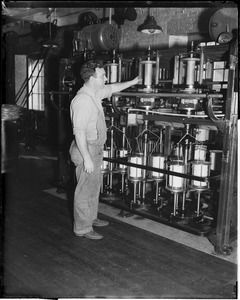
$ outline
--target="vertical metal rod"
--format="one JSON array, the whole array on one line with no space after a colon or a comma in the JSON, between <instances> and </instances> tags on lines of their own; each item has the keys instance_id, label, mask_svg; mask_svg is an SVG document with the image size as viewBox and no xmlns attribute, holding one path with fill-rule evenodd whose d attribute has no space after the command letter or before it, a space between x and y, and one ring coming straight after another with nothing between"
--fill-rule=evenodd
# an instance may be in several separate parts
<instances>
[{"instance_id":1,"label":"vertical metal rod","mask_svg":"<svg viewBox=\"0 0 240 300\"><path fill-rule=\"evenodd\" d=\"M138 182L138 194L141 195L141 182Z\"/></svg>"},{"instance_id":2,"label":"vertical metal rod","mask_svg":"<svg viewBox=\"0 0 240 300\"><path fill-rule=\"evenodd\" d=\"M102 172L101 177L101 193L103 193L104 180L104 176Z\"/></svg>"},{"instance_id":3,"label":"vertical metal rod","mask_svg":"<svg viewBox=\"0 0 240 300\"><path fill-rule=\"evenodd\" d=\"M179 55L177 55L176 57L175 55L174 64L174 72L173 85L178 85L179 83Z\"/></svg>"},{"instance_id":4,"label":"vertical metal rod","mask_svg":"<svg viewBox=\"0 0 240 300\"><path fill-rule=\"evenodd\" d=\"M177 204L178 198L178 194L176 193L174 193L174 206L173 213L174 217L176 214Z\"/></svg>"},{"instance_id":5,"label":"vertical metal rod","mask_svg":"<svg viewBox=\"0 0 240 300\"><path fill-rule=\"evenodd\" d=\"M160 207L162 208L163 203L161 195L161 186L159 190L158 188L160 200Z\"/></svg>"},{"instance_id":6,"label":"vertical metal rod","mask_svg":"<svg viewBox=\"0 0 240 300\"><path fill-rule=\"evenodd\" d=\"M110 83L110 78L111 76L110 71L110 67L111 66L107 65L107 75L108 79L107 77L107 83Z\"/></svg>"},{"instance_id":7,"label":"vertical metal rod","mask_svg":"<svg viewBox=\"0 0 240 300\"><path fill-rule=\"evenodd\" d=\"M189 139L187 138L185 139L185 143L184 158L184 163L186 163L187 165L189 154ZM186 132L185 136L189 134L190 124L186 124Z\"/></svg>"},{"instance_id":8,"label":"vertical metal rod","mask_svg":"<svg viewBox=\"0 0 240 300\"><path fill-rule=\"evenodd\" d=\"M199 216L200 210L200 206L201 192L199 191L196 193L198 194L197 207L197 216Z\"/></svg>"},{"instance_id":9,"label":"vertical metal rod","mask_svg":"<svg viewBox=\"0 0 240 300\"><path fill-rule=\"evenodd\" d=\"M183 66L183 62L180 54L179 57L179 67L178 80L178 84L183 84L183 77L184 73L183 75L184 71Z\"/></svg>"},{"instance_id":10,"label":"vertical metal rod","mask_svg":"<svg viewBox=\"0 0 240 300\"><path fill-rule=\"evenodd\" d=\"M136 181L133 182L134 186L134 194L133 203L136 204L136 183L137 185Z\"/></svg>"},{"instance_id":11,"label":"vertical metal rod","mask_svg":"<svg viewBox=\"0 0 240 300\"><path fill-rule=\"evenodd\" d=\"M160 59L159 53L157 50L156 63L156 71L155 84L158 85L159 75L159 69L160 65L159 67Z\"/></svg>"},{"instance_id":12,"label":"vertical metal rod","mask_svg":"<svg viewBox=\"0 0 240 300\"><path fill-rule=\"evenodd\" d=\"M112 22L112 8L109 8L109 24L113 23Z\"/></svg>"},{"instance_id":13,"label":"vertical metal rod","mask_svg":"<svg viewBox=\"0 0 240 300\"><path fill-rule=\"evenodd\" d=\"M202 48L201 50L200 57L200 61L199 76L199 85L202 85L203 81L203 70L204 58L204 54Z\"/></svg>"},{"instance_id":14,"label":"vertical metal rod","mask_svg":"<svg viewBox=\"0 0 240 300\"><path fill-rule=\"evenodd\" d=\"M139 65L138 76L141 81L142 79L142 66L143 68L141 61L141 59L139 59Z\"/></svg>"},{"instance_id":15,"label":"vertical metal rod","mask_svg":"<svg viewBox=\"0 0 240 300\"><path fill-rule=\"evenodd\" d=\"M159 183L160 182L156 181L156 193L155 202L157 205L158 201L158 193L159 187Z\"/></svg>"},{"instance_id":16,"label":"vertical metal rod","mask_svg":"<svg viewBox=\"0 0 240 300\"><path fill-rule=\"evenodd\" d=\"M118 82L121 82L122 74L122 58L123 57L119 56L118 69Z\"/></svg>"},{"instance_id":17,"label":"vertical metal rod","mask_svg":"<svg viewBox=\"0 0 240 300\"><path fill-rule=\"evenodd\" d=\"M143 160L143 165L146 166L147 164L147 132L148 124L148 120L145 120L145 126L144 143ZM143 184L142 195L143 199L145 198L146 188L146 171L147 170L143 169ZM147 116L147 113L146 114Z\"/></svg>"},{"instance_id":18,"label":"vertical metal rod","mask_svg":"<svg viewBox=\"0 0 240 300\"><path fill-rule=\"evenodd\" d=\"M122 173L122 180L121 184L122 182L122 186L121 189L123 195L124 193L124 175L126 174Z\"/></svg>"},{"instance_id":19,"label":"vertical metal rod","mask_svg":"<svg viewBox=\"0 0 240 300\"><path fill-rule=\"evenodd\" d=\"M163 139L163 131L161 128L159 131L159 153L161 153L162 155L163 149L162 150L163 145L163 141L162 143Z\"/></svg>"},{"instance_id":20,"label":"vertical metal rod","mask_svg":"<svg viewBox=\"0 0 240 300\"><path fill-rule=\"evenodd\" d=\"M126 130L126 127L123 127L122 129L123 133L122 140L122 147L125 148L125 138L126 132L125 134Z\"/></svg>"},{"instance_id":21,"label":"vertical metal rod","mask_svg":"<svg viewBox=\"0 0 240 300\"><path fill-rule=\"evenodd\" d=\"M185 209L185 203L186 197L186 193L184 190L182 197L182 211L186 210ZM185 183L187 181L184 181L184 185Z\"/></svg>"},{"instance_id":22,"label":"vertical metal rod","mask_svg":"<svg viewBox=\"0 0 240 300\"><path fill-rule=\"evenodd\" d=\"M110 190L112 189L112 185L113 173L112 174L113 168L113 164L114 163L110 162L110 169L109 180L110 178L109 186ZM112 160L113 156L113 141L114 143L113 132L114 130L112 126L111 133L111 140L110 153L110 157ZM111 119L111 124L113 127L114 120L113 116Z\"/></svg>"}]
</instances>

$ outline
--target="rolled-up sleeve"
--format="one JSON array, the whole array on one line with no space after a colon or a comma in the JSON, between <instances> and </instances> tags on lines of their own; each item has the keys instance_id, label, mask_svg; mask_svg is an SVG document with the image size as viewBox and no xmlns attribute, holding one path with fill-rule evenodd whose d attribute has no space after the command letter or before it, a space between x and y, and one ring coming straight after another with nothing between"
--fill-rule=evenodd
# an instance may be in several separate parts
<instances>
[{"instance_id":1,"label":"rolled-up sleeve","mask_svg":"<svg viewBox=\"0 0 240 300\"><path fill-rule=\"evenodd\" d=\"M112 89L111 85L106 85L104 88L97 92L97 94L96 94L99 99L101 99L108 98L112 96Z\"/></svg>"},{"instance_id":2,"label":"rolled-up sleeve","mask_svg":"<svg viewBox=\"0 0 240 300\"><path fill-rule=\"evenodd\" d=\"M91 115L92 110L91 107L91 100L90 102L87 95L84 99L77 99L71 103L71 116L73 129L73 133L74 135L82 131L87 132L87 126L89 122Z\"/></svg>"}]
</instances>

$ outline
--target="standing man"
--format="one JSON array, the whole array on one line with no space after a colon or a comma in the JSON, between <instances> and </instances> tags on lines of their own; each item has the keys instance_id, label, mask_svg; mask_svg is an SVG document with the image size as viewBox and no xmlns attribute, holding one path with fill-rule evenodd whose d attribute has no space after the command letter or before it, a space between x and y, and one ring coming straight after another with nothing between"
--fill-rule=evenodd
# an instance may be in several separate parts
<instances>
[{"instance_id":1,"label":"standing man","mask_svg":"<svg viewBox=\"0 0 240 300\"><path fill-rule=\"evenodd\" d=\"M80 74L84 82L83 87L78 91L76 97L71 101L70 110L70 114L75 138L71 145L70 150L71 159L76 168L76 175L77 183L74 195L74 204L73 208L74 216L74 226L73 231L78 236L85 237L91 239L100 239L104 237L93 230L93 226L106 226L110 223L97 218L99 197L101 182L101 166L103 158L103 146L107 139L106 132L107 131L103 109L101 102L102 99L111 97L113 93L119 92L139 82L138 76L132 80L127 82L105 85L107 78L102 62L97 60L86 61L81 68Z\"/></svg>"}]
</instances>

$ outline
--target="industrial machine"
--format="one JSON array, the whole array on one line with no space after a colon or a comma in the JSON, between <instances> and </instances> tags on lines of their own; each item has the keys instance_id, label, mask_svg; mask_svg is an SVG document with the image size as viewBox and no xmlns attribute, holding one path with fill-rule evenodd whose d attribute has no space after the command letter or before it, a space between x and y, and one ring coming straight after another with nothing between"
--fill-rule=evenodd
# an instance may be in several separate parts
<instances>
[{"instance_id":1,"label":"industrial machine","mask_svg":"<svg viewBox=\"0 0 240 300\"><path fill-rule=\"evenodd\" d=\"M132 213L140 215L198 235L210 235L217 227L218 233L215 249L225 254L230 251L228 244L231 224L235 222L231 216L236 203L236 173L233 169L236 164L236 128L237 116L235 76L237 45L234 39L231 43L212 46L201 43L197 45L192 42L189 49L161 50L148 48L146 52L122 53L117 51L119 36L110 24L99 26L97 44L95 45L92 38L96 33L96 26L91 25L80 32L75 32L73 55L84 60L90 57L101 57L105 62L108 83L127 81L138 75L142 83L130 88L103 101L108 131L108 138L105 146L102 167L102 181L100 201L121 209L120 215L124 217ZM226 223L228 227L227 237L223 228ZM226 200L226 194L232 198ZM224 206L227 212L221 211Z\"/></svg>"},{"instance_id":2,"label":"industrial machine","mask_svg":"<svg viewBox=\"0 0 240 300\"><path fill-rule=\"evenodd\" d=\"M108 131L108 138L104 153L104 159L102 167L102 176L101 201L120 208L123 216L125 212L132 212L199 235L209 235L216 225L219 202L219 196L222 166L225 123L228 64L224 62L210 60L207 47L195 47L192 42L190 49L184 53L176 54L173 58L175 67L167 69L161 68L161 52L148 50L145 56L131 58L113 54L114 59L107 62L106 67L109 83L130 79L137 75L143 80L141 84L119 93L113 95L110 103L106 100L105 105L106 120L109 124ZM221 70L218 66L225 66Z\"/></svg>"}]
</instances>

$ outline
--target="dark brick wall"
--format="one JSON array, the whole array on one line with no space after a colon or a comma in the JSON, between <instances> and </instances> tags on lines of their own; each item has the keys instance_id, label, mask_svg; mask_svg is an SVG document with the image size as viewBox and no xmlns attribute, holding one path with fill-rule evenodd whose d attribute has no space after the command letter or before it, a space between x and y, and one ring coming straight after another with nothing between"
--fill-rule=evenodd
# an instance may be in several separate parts
<instances>
[{"instance_id":1,"label":"dark brick wall","mask_svg":"<svg viewBox=\"0 0 240 300\"><path fill-rule=\"evenodd\" d=\"M149 35L136 31L139 25L143 24L147 16L148 12L147 8L136 8L137 12L137 19L133 22L126 20L124 24L121 29L121 33L120 50L132 50L145 49L149 46L156 48L168 48L170 35L192 35L196 34L206 33L208 26L202 26L201 23L208 23L208 19L203 19L202 17L210 9L206 8L200 8L151 8L150 14L154 16L156 20L158 25L162 27L163 31L162 33L154 35ZM204 32L202 32L202 28L204 28Z\"/></svg>"},{"instance_id":2,"label":"dark brick wall","mask_svg":"<svg viewBox=\"0 0 240 300\"><path fill-rule=\"evenodd\" d=\"M166 49L169 45L169 36L191 36L192 40L194 35L200 34L208 32L209 21L211 16L216 9L197 7L192 8L176 7L152 7L150 10L150 14L154 16L158 25L162 27L163 31L162 33L155 35L149 35L142 33L137 30L139 26L143 24L148 14L148 7L136 7L137 17L135 21L125 20L120 29L121 37L119 48L120 51L146 49L149 45L153 48L161 49L162 48ZM72 55L72 46L73 30L81 30L75 25L62 28L58 28L58 33L54 40L58 45L58 49L54 52L58 52L59 55L63 57L68 57ZM26 54L39 51L40 47L40 40L34 40L30 35L21 36L21 42L15 45L14 51L20 54ZM106 10L106 17L108 17L109 10ZM16 27L11 30L18 32ZM171 6L171 1L169 1L169 6ZM113 20L111 24L115 24Z\"/></svg>"}]
</instances>

